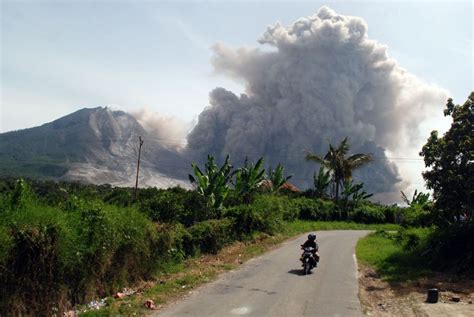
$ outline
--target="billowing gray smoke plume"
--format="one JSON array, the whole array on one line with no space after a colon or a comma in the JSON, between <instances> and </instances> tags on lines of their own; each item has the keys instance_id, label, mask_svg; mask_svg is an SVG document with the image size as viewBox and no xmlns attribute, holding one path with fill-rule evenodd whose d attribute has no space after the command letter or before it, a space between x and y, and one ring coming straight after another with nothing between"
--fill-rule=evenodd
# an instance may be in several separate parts
<instances>
[{"instance_id":1,"label":"billowing gray smoke plume","mask_svg":"<svg viewBox=\"0 0 474 317\"><path fill-rule=\"evenodd\" d=\"M190 129L190 125L175 117L171 117L163 116L158 113L150 111L148 108L142 108L138 110L130 112L130 113L142 126L153 137L160 141L161 145L167 148L174 149L179 151L185 144L185 138Z\"/></svg>"},{"instance_id":2,"label":"billowing gray smoke plume","mask_svg":"<svg viewBox=\"0 0 474 317\"><path fill-rule=\"evenodd\" d=\"M191 158L201 161L210 153L222 159L228 152L234 162L239 163L247 156L254 159L264 155L267 165L275 166L280 162L285 165L287 171L294 174L293 182L302 186L310 186L316 166L304 160L304 149L324 156L328 147L328 143L337 144L348 135L352 152L372 153L376 160L358 172L357 181L364 181L369 190L377 193L392 192L399 179L397 168L386 157L387 150L396 155L404 149L419 145L421 140L417 126L424 119L432 107L444 104L446 94L436 87L425 84L399 67L394 60L388 57L386 47L367 37L367 24L360 18L339 15L327 7L322 7L316 15L300 19L288 27L277 24L268 28L258 43L269 45L272 49L261 50L254 48L233 49L221 44L215 45L213 63L216 71L244 81L246 85L246 93L239 96L222 88L217 88L210 93L210 106L200 114L198 123L188 136L188 152Z\"/></svg>"}]
</instances>

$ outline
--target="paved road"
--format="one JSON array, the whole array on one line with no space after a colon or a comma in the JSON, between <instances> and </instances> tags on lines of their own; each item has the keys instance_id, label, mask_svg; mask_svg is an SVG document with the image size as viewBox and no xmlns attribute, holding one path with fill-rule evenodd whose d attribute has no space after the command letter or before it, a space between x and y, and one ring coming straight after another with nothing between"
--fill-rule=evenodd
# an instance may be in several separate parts
<instances>
[{"instance_id":1,"label":"paved road","mask_svg":"<svg viewBox=\"0 0 474 317\"><path fill-rule=\"evenodd\" d=\"M232 316L278 317L319 316L327 317L332 316L362 316L360 304L357 294L358 290L357 274L354 251L355 245L358 239L367 234L367 231L322 231L317 232L321 258L320 264L311 275L303 276L299 260L301 252L299 246L305 241L306 235L301 236L297 239L285 242L281 247L253 260L249 261L236 270L224 274L220 279L194 291L187 299L177 302L167 309L154 316L167 317L213 316L217 317Z\"/></svg>"}]
</instances>

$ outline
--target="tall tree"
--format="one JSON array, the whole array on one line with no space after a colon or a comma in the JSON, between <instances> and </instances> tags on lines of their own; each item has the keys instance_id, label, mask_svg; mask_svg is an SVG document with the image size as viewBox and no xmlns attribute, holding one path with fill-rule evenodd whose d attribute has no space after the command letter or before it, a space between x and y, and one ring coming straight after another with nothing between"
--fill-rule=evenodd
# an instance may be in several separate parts
<instances>
[{"instance_id":1,"label":"tall tree","mask_svg":"<svg viewBox=\"0 0 474 317\"><path fill-rule=\"evenodd\" d=\"M339 198L339 193L344 181L350 181L352 178L352 171L373 160L370 154L357 153L347 157L346 156L349 151L348 137L347 137L336 147L329 143L329 149L326 155L322 157L310 152L307 152L305 158L309 161L313 161L319 163L326 168L331 171L333 185L334 195L337 201Z\"/></svg>"},{"instance_id":2,"label":"tall tree","mask_svg":"<svg viewBox=\"0 0 474 317\"><path fill-rule=\"evenodd\" d=\"M451 127L442 137L438 137L438 131L432 131L430 137L420 153L424 158L425 166L430 169L422 173L428 188L432 189L435 202L435 213L438 224L446 225L462 219L473 222L474 204L474 92L473 91L463 105L454 105L453 100L449 99L444 112L444 116L451 116L452 120Z\"/></svg>"}]
</instances>

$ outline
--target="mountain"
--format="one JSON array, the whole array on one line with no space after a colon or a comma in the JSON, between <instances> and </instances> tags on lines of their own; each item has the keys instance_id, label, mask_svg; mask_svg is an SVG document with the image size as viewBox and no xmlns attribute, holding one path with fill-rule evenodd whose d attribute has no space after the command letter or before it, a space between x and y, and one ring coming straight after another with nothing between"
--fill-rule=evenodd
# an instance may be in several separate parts
<instances>
[{"instance_id":1,"label":"mountain","mask_svg":"<svg viewBox=\"0 0 474 317\"><path fill-rule=\"evenodd\" d=\"M144 129L134 117L122 111L113 111L105 106L95 108L85 108L51 122L38 127L0 134L0 176L17 176L63 180L70 180L100 184L107 183L119 186L131 186L135 185L136 168L138 152L138 137L142 136L144 141L141 154L140 177L139 182L140 186L150 186L165 187L177 185L188 186L186 169L191 166L177 150L168 148Z\"/></svg>"}]
</instances>

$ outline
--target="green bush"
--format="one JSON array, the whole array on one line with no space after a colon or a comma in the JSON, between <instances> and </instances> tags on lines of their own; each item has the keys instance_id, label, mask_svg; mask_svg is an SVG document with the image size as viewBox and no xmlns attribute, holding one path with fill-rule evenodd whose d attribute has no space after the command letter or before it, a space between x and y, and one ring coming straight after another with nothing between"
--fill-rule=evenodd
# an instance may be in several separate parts
<instances>
[{"instance_id":1,"label":"green bush","mask_svg":"<svg viewBox=\"0 0 474 317\"><path fill-rule=\"evenodd\" d=\"M158 239L155 227L143 214L132 208L119 208L115 206L92 204L76 214L76 218L71 214L70 219L75 219L81 243L77 254L81 264L75 263L71 267L69 280L75 282L78 294L84 294L84 298L78 297L77 301L87 300L96 295L104 296L136 280L149 276L153 270L157 260L154 256L153 251ZM80 279L74 280L75 276Z\"/></svg>"},{"instance_id":2,"label":"green bush","mask_svg":"<svg viewBox=\"0 0 474 317\"><path fill-rule=\"evenodd\" d=\"M279 197L281 201L283 209L283 220L286 221L294 221L300 218L300 210L297 204L294 203L294 199L292 199L285 195L286 196L281 196Z\"/></svg>"},{"instance_id":3,"label":"green bush","mask_svg":"<svg viewBox=\"0 0 474 317\"><path fill-rule=\"evenodd\" d=\"M76 201L74 207L66 211L46 206L33 200L24 200L18 195L9 201L16 202L12 207L1 214L2 222L0 229L0 315L52 315L55 308L60 314L68 305L89 300L98 296L109 294L134 281L148 277L156 267L159 259L154 252L157 247L158 237L156 228L143 214L131 208L120 208L93 202Z\"/></svg>"},{"instance_id":4,"label":"green bush","mask_svg":"<svg viewBox=\"0 0 474 317\"><path fill-rule=\"evenodd\" d=\"M277 194L273 196L271 195L267 195L267 197L276 201L283 209L283 215L282 213L283 220L288 221L293 221L298 219L300 211L297 205L297 204L294 203L294 199L289 197L289 196L281 194Z\"/></svg>"},{"instance_id":5,"label":"green bush","mask_svg":"<svg viewBox=\"0 0 474 317\"><path fill-rule=\"evenodd\" d=\"M371 205L362 205L364 206L359 206L355 208L353 212L349 216L350 220L357 222L369 224L381 223L385 223L385 214L382 208L374 205L370 206Z\"/></svg>"},{"instance_id":6,"label":"green bush","mask_svg":"<svg viewBox=\"0 0 474 317\"><path fill-rule=\"evenodd\" d=\"M337 214L337 207L333 201L320 199L313 199L301 197L299 198L293 199L293 204L298 208L299 212L299 218L303 220L321 220L325 221L335 219Z\"/></svg>"},{"instance_id":7,"label":"green bush","mask_svg":"<svg viewBox=\"0 0 474 317\"><path fill-rule=\"evenodd\" d=\"M209 220L197 223L189 228L188 230L192 237L195 251L200 251L203 253L208 253L215 254L226 245L233 240L233 220L225 218L218 220Z\"/></svg>"},{"instance_id":8,"label":"green bush","mask_svg":"<svg viewBox=\"0 0 474 317\"><path fill-rule=\"evenodd\" d=\"M429 211L423 207L415 204L409 207L402 209L401 218L401 224L406 227L415 226L428 226L432 224L432 217Z\"/></svg>"},{"instance_id":9,"label":"green bush","mask_svg":"<svg viewBox=\"0 0 474 317\"><path fill-rule=\"evenodd\" d=\"M164 263L170 261L175 262L180 262L186 257L194 254L195 251L193 243L193 238L183 225L179 223L174 223L172 224L162 224L157 226L158 236L156 247L153 251L155 257L158 257L156 261L158 263Z\"/></svg>"},{"instance_id":10,"label":"green bush","mask_svg":"<svg viewBox=\"0 0 474 317\"><path fill-rule=\"evenodd\" d=\"M0 227L0 269L1 271L3 265L6 260L7 257L10 252L11 248L13 244L13 240L7 228L2 225L4 225L3 223Z\"/></svg>"},{"instance_id":11,"label":"green bush","mask_svg":"<svg viewBox=\"0 0 474 317\"><path fill-rule=\"evenodd\" d=\"M184 209L183 203L181 197L172 192L166 191L161 191L151 199L147 200L143 202L141 208L148 216L151 220L161 222L173 222L177 221L182 214Z\"/></svg>"},{"instance_id":12,"label":"green bush","mask_svg":"<svg viewBox=\"0 0 474 317\"><path fill-rule=\"evenodd\" d=\"M32 205L18 205L21 209L10 213L10 217L5 220L3 232L9 234L9 237L3 237L10 241L10 247L7 249L0 274L1 287L0 292L0 315L52 315L53 307L64 302L65 290L62 284L68 248L74 245L78 242L68 230L65 217L52 208Z\"/></svg>"},{"instance_id":13,"label":"green bush","mask_svg":"<svg viewBox=\"0 0 474 317\"><path fill-rule=\"evenodd\" d=\"M433 228L405 228L399 231L393 236L394 240L406 250L411 251L418 250L421 252L425 251L428 247L427 245L428 237L433 233Z\"/></svg>"},{"instance_id":14,"label":"green bush","mask_svg":"<svg viewBox=\"0 0 474 317\"><path fill-rule=\"evenodd\" d=\"M385 206L381 205L380 207L382 210L384 214L386 223L400 223L401 221L401 215L403 211L403 208L399 207L396 205L389 206Z\"/></svg>"},{"instance_id":15,"label":"green bush","mask_svg":"<svg viewBox=\"0 0 474 317\"><path fill-rule=\"evenodd\" d=\"M283 218L285 214L285 210L284 209L286 200L283 198L273 196L265 195L257 196L251 206L262 218L262 222L260 228L256 228L257 231L259 231L270 234L274 234L280 232L282 228L283 224Z\"/></svg>"},{"instance_id":16,"label":"green bush","mask_svg":"<svg viewBox=\"0 0 474 317\"><path fill-rule=\"evenodd\" d=\"M239 239L242 239L250 235L254 232L260 231L265 227L264 220L261 214L256 209L251 206L247 205L239 205L234 207L228 208L225 212L226 217L228 217L234 220L234 228L233 230Z\"/></svg>"},{"instance_id":17,"label":"green bush","mask_svg":"<svg viewBox=\"0 0 474 317\"><path fill-rule=\"evenodd\" d=\"M118 187L105 192L103 198L104 203L111 204L118 206L125 207L131 206L133 201L133 192L131 188L118 188Z\"/></svg>"},{"instance_id":18,"label":"green bush","mask_svg":"<svg viewBox=\"0 0 474 317\"><path fill-rule=\"evenodd\" d=\"M431 265L438 270L447 270L457 274L468 275L474 276L474 224L464 223L458 223L448 227L434 231L428 238L427 242L429 255L431 259Z\"/></svg>"},{"instance_id":19,"label":"green bush","mask_svg":"<svg viewBox=\"0 0 474 317\"><path fill-rule=\"evenodd\" d=\"M239 205L225 209L225 216L234 219L234 230L239 239L244 239L252 235L252 233L261 232L272 234L279 232L282 226L284 220L293 220L297 218L298 210L296 206L285 196L263 195L255 196L254 202L250 205Z\"/></svg>"},{"instance_id":20,"label":"green bush","mask_svg":"<svg viewBox=\"0 0 474 317\"><path fill-rule=\"evenodd\" d=\"M162 190L155 190L154 195L149 195L149 190L146 195L140 196L140 210L146 214L151 220L161 222L179 222L187 226L189 226L197 222L214 218L216 215L213 210L208 208L205 199L195 191L188 191L181 188L177 187L172 189Z\"/></svg>"}]
</instances>

